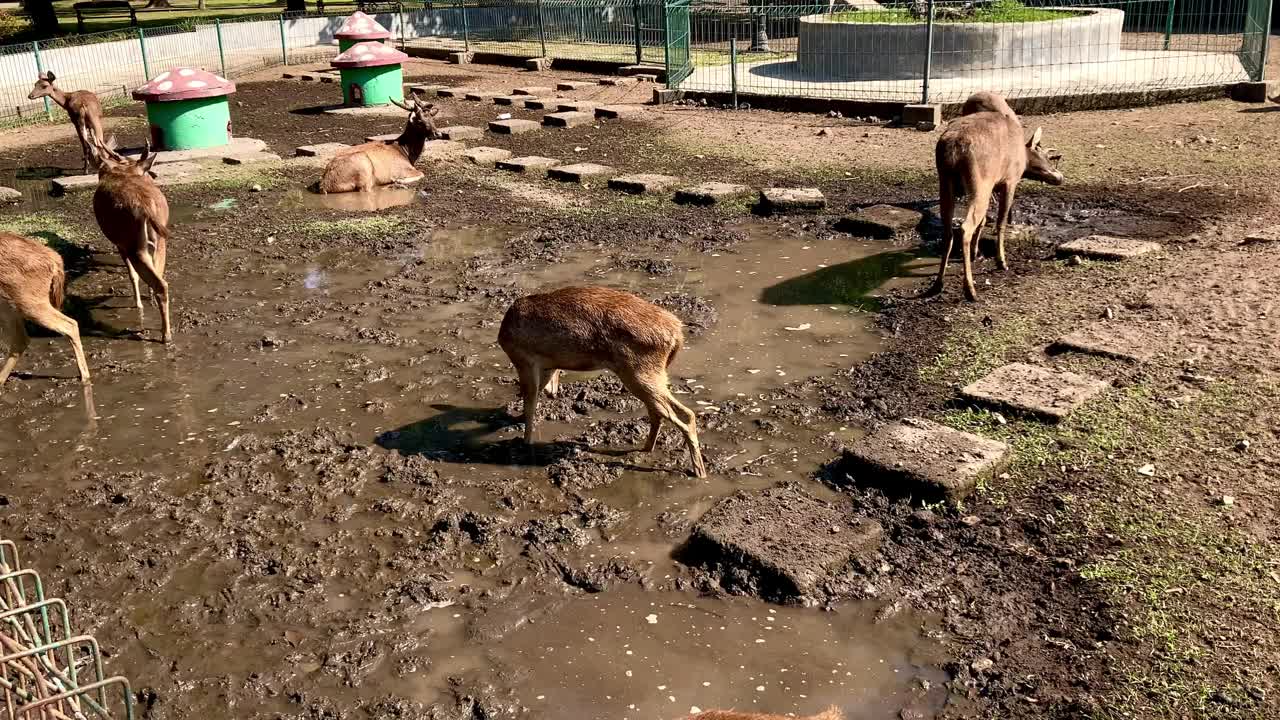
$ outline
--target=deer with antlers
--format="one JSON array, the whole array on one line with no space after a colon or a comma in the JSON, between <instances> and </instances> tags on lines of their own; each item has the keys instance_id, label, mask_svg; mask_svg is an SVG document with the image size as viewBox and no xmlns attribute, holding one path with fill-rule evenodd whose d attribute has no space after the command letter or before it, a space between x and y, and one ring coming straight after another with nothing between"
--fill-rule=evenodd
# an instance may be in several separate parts
<instances>
[{"instance_id":1,"label":"deer with antlers","mask_svg":"<svg viewBox=\"0 0 1280 720\"><path fill-rule=\"evenodd\" d=\"M102 123L102 106L99 98L95 93L85 90L65 92L54 85L55 75L51 70L39 76L28 98L32 100L47 97L64 109L75 129L82 147L83 159L83 174L89 174L94 151L92 137L104 138Z\"/></svg>"},{"instance_id":2,"label":"deer with antlers","mask_svg":"<svg viewBox=\"0 0 1280 720\"><path fill-rule=\"evenodd\" d=\"M157 156L151 153L149 142L138 160L131 160L116 153L110 143L103 143L100 136L95 135L91 137L98 165L99 182L93 197L94 215L103 233L116 247L129 273L136 305L141 316L143 309L140 288L140 280L150 288L152 301L162 314L163 343L172 343L169 289L164 277L168 236L169 208L166 198L155 182L151 170Z\"/></svg>"},{"instance_id":3,"label":"deer with antlers","mask_svg":"<svg viewBox=\"0 0 1280 720\"><path fill-rule=\"evenodd\" d=\"M8 354L0 367L0 387L4 383L30 344L23 320L28 320L67 337L73 349L82 383L89 386L90 377L76 321L61 312L65 289L65 273L62 258L53 250L38 242L12 233L0 232L0 338L7 340Z\"/></svg>"},{"instance_id":4,"label":"deer with antlers","mask_svg":"<svg viewBox=\"0 0 1280 720\"><path fill-rule=\"evenodd\" d=\"M414 95L411 106L392 100L392 103L410 113L405 128L399 137L393 140L364 143L342 151L329 162L322 177L311 189L319 193L366 192L377 186L412 183L424 176L415 166L427 141L439 137L433 121L439 110L429 103L423 103Z\"/></svg>"}]
</instances>

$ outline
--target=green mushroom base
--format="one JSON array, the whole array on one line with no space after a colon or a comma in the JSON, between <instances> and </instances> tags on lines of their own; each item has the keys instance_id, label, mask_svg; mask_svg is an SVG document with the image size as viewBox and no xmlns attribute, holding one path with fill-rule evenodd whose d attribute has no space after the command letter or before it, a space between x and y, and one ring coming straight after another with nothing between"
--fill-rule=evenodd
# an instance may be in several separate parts
<instances>
[{"instance_id":1,"label":"green mushroom base","mask_svg":"<svg viewBox=\"0 0 1280 720\"><path fill-rule=\"evenodd\" d=\"M230 118L228 96L213 97L163 102L147 102L147 112L153 147L164 150L184 150L213 147L228 144L230 137Z\"/></svg>"},{"instance_id":2,"label":"green mushroom base","mask_svg":"<svg viewBox=\"0 0 1280 720\"><path fill-rule=\"evenodd\" d=\"M388 104L393 100L400 102L404 100L401 65L396 64L373 67L345 68L340 70L344 104L351 106L375 106Z\"/></svg>"}]
</instances>

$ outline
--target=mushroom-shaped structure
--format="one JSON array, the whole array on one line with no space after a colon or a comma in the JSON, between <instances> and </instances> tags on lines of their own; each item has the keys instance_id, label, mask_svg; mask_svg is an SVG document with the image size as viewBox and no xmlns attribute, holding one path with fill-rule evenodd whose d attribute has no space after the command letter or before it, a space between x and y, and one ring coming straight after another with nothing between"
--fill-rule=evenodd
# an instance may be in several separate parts
<instances>
[{"instance_id":1,"label":"mushroom-shaped structure","mask_svg":"<svg viewBox=\"0 0 1280 720\"><path fill-rule=\"evenodd\" d=\"M339 42L340 51L345 52L357 43L365 41L376 41L381 42L391 37L391 33L377 22L375 18L360 11L357 11L345 19L335 36Z\"/></svg>"},{"instance_id":2,"label":"mushroom-shaped structure","mask_svg":"<svg viewBox=\"0 0 1280 720\"><path fill-rule=\"evenodd\" d=\"M235 84L220 76L200 69L185 67L175 67L158 75L149 82L133 91L132 98L146 102L153 147L166 150L181 150L221 146L228 143L231 135L228 95L235 92Z\"/></svg>"},{"instance_id":3,"label":"mushroom-shaped structure","mask_svg":"<svg viewBox=\"0 0 1280 720\"><path fill-rule=\"evenodd\" d=\"M354 45L331 61L331 65L339 69L345 104L349 106L372 106L388 104L392 100L403 101L403 91L401 63L409 58L406 54L379 42L365 41Z\"/></svg>"}]
</instances>

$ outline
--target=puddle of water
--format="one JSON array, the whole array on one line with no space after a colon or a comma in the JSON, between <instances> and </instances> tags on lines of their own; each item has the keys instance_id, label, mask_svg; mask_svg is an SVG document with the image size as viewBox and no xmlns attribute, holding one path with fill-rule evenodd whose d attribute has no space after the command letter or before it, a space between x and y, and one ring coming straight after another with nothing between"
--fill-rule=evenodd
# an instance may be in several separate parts
<instances>
[{"instance_id":1,"label":"puddle of water","mask_svg":"<svg viewBox=\"0 0 1280 720\"><path fill-rule=\"evenodd\" d=\"M281 201L281 206L290 209L326 209L350 212L372 212L407 205L425 199L426 195L417 189L410 187L382 186L369 192L355 193L320 194L301 189L294 189L288 192Z\"/></svg>"}]
</instances>

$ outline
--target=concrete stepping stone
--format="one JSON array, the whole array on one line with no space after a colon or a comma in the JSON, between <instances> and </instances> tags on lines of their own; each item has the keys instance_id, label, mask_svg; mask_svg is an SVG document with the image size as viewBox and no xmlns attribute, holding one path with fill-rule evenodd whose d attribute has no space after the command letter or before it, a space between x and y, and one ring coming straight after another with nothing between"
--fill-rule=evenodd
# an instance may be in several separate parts
<instances>
[{"instance_id":1,"label":"concrete stepping stone","mask_svg":"<svg viewBox=\"0 0 1280 720\"><path fill-rule=\"evenodd\" d=\"M751 194L752 190L746 186L712 181L677 190L674 197L677 203L707 206L738 198L745 197Z\"/></svg>"},{"instance_id":2,"label":"concrete stepping stone","mask_svg":"<svg viewBox=\"0 0 1280 720\"><path fill-rule=\"evenodd\" d=\"M1071 240L1058 246L1057 252L1060 257L1078 256L1102 260L1124 260L1159 251L1162 246L1153 242L1098 235Z\"/></svg>"},{"instance_id":3,"label":"concrete stepping stone","mask_svg":"<svg viewBox=\"0 0 1280 720\"><path fill-rule=\"evenodd\" d=\"M763 209L768 212L781 213L810 212L820 210L826 206L825 196L817 188L768 188L761 191L760 202Z\"/></svg>"},{"instance_id":4,"label":"concrete stepping stone","mask_svg":"<svg viewBox=\"0 0 1280 720\"><path fill-rule=\"evenodd\" d=\"M525 101L525 108L533 110L552 110L565 98L555 97L532 97Z\"/></svg>"},{"instance_id":5,"label":"concrete stepping stone","mask_svg":"<svg viewBox=\"0 0 1280 720\"><path fill-rule=\"evenodd\" d=\"M399 118L402 122L405 117L405 111L392 104L373 106L337 106L326 108L321 112L326 115L341 116L355 116L359 117L370 116Z\"/></svg>"},{"instance_id":6,"label":"concrete stepping stone","mask_svg":"<svg viewBox=\"0 0 1280 720\"><path fill-rule=\"evenodd\" d=\"M441 138L447 140L467 140L478 139L483 136L483 129L471 126L448 126L437 131Z\"/></svg>"},{"instance_id":7,"label":"concrete stepping stone","mask_svg":"<svg viewBox=\"0 0 1280 720\"><path fill-rule=\"evenodd\" d=\"M633 194L652 194L662 192L675 186L679 183L679 179L673 176L657 174L636 174L611 178L608 183L608 187L612 189Z\"/></svg>"},{"instance_id":8,"label":"concrete stepping stone","mask_svg":"<svg viewBox=\"0 0 1280 720\"><path fill-rule=\"evenodd\" d=\"M615 168L593 163L577 163L569 165L563 165L550 168L547 175L553 179L567 182L582 183L596 178L603 179L613 176L616 172Z\"/></svg>"},{"instance_id":9,"label":"concrete stepping stone","mask_svg":"<svg viewBox=\"0 0 1280 720\"><path fill-rule=\"evenodd\" d=\"M635 76L651 75L655 77L665 72L665 67L661 65L644 64L642 63L623 66L617 71L624 75Z\"/></svg>"},{"instance_id":10,"label":"concrete stepping stone","mask_svg":"<svg viewBox=\"0 0 1280 720\"><path fill-rule=\"evenodd\" d=\"M464 99L469 101L484 102L488 102L499 95L498 93L487 91L470 91L462 95Z\"/></svg>"},{"instance_id":11,"label":"concrete stepping stone","mask_svg":"<svg viewBox=\"0 0 1280 720\"><path fill-rule=\"evenodd\" d=\"M1160 344L1156 334L1141 326L1132 324L1115 322L1098 322L1068 334L1056 340L1050 348L1055 351L1075 352L1136 362L1145 362L1154 357Z\"/></svg>"},{"instance_id":12,"label":"concrete stepping stone","mask_svg":"<svg viewBox=\"0 0 1280 720\"><path fill-rule=\"evenodd\" d=\"M528 175L545 176L550 167L560 164L558 159L536 156L525 156L495 161L495 168L506 170Z\"/></svg>"},{"instance_id":13,"label":"concrete stepping stone","mask_svg":"<svg viewBox=\"0 0 1280 720\"><path fill-rule=\"evenodd\" d=\"M837 229L851 234L879 239L892 239L900 235L914 232L923 219L923 214L914 210L886 204L880 204L861 209L842 218L836 225Z\"/></svg>"},{"instance_id":14,"label":"concrete stepping stone","mask_svg":"<svg viewBox=\"0 0 1280 720\"><path fill-rule=\"evenodd\" d=\"M634 116L639 114L643 111L640 107L633 105L606 105L595 108L595 112L596 117L604 119L621 119Z\"/></svg>"},{"instance_id":15,"label":"concrete stepping stone","mask_svg":"<svg viewBox=\"0 0 1280 720\"><path fill-rule=\"evenodd\" d=\"M406 83L405 85L411 93L421 95L428 97L437 97L440 90L448 89L447 86L436 84L414 84Z\"/></svg>"},{"instance_id":16,"label":"concrete stepping stone","mask_svg":"<svg viewBox=\"0 0 1280 720\"><path fill-rule=\"evenodd\" d=\"M634 77L605 77L607 78L602 78L598 81L599 85L606 86L629 86L637 84L640 81Z\"/></svg>"},{"instance_id":17,"label":"concrete stepping stone","mask_svg":"<svg viewBox=\"0 0 1280 720\"><path fill-rule=\"evenodd\" d=\"M396 140L400 137L400 133L387 133L389 134L374 135L365 137L365 142L387 142Z\"/></svg>"},{"instance_id":18,"label":"concrete stepping stone","mask_svg":"<svg viewBox=\"0 0 1280 720\"><path fill-rule=\"evenodd\" d=\"M463 143L451 140L438 139L425 142L422 157L430 159L446 159L460 156L465 152L467 148Z\"/></svg>"},{"instance_id":19,"label":"concrete stepping stone","mask_svg":"<svg viewBox=\"0 0 1280 720\"><path fill-rule=\"evenodd\" d=\"M598 81L559 81L556 86L556 89L560 91L571 91L593 86L598 85Z\"/></svg>"},{"instance_id":20,"label":"concrete stepping stone","mask_svg":"<svg viewBox=\"0 0 1280 720\"><path fill-rule=\"evenodd\" d=\"M237 137L230 140L227 144L213 147L184 150L171 150L154 152L156 165L178 162L190 161L209 158L219 158L230 155L248 154L268 151L267 144L263 140L247 137ZM142 152L141 148L121 150L123 156L135 160L139 158Z\"/></svg>"},{"instance_id":21,"label":"concrete stepping stone","mask_svg":"<svg viewBox=\"0 0 1280 720\"><path fill-rule=\"evenodd\" d=\"M493 103L496 105L518 107L525 107L528 96L512 95L500 95L493 98Z\"/></svg>"},{"instance_id":22,"label":"concrete stepping stone","mask_svg":"<svg viewBox=\"0 0 1280 720\"><path fill-rule=\"evenodd\" d=\"M972 402L1007 409L1052 422L1063 420L1073 411L1105 390L1110 384L1106 381L1063 371L1055 371L1020 363L1013 363L999 368L963 389L961 395Z\"/></svg>"},{"instance_id":23,"label":"concrete stepping stone","mask_svg":"<svg viewBox=\"0 0 1280 720\"><path fill-rule=\"evenodd\" d=\"M295 152L298 157L330 157L343 150L350 148L351 146L343 143L331 142L311 145L300 146L296 148Z\"/></svg>"},{"instance_id":24,"label":"concrete stepping stone","mask_svg":"<svg viewBox=\"0 0 1280 720\"><path fill-rule=\"evenodd\" d=\"M556 112L574 112L592 114L598 106L597 102L582 100L561 101L556 107Z\"/></svg>"},{"instance_id":25,"label":"concrete stepping stone","mask_svg":"<svg viewBox=\"0 0 1280 720\"><path fill-rule=\"evenodd\" d=\"M50 192L55 195L59 195L96 188L98 182L98 178L97 174L85 174L87 175L67 176L52 179L50 183Z\"/></svg>"},{"instance_id":26,"label":"concrete stepping stone","mask_svg":"<svg viewBox=\"0 0 1280 720\"><path fill-rule=\"evenodd\" d=\"M459 98L463 97L470 92L474 92L474 90L469 88L447 87L437 89L437 96L447 98Z\"/></svg>"},{"instance_id":27,"label":"concrete stepping stone","mask_svg":"<svg viewBox=\"0 0 1280 720\"><path fill-rule=\"evenodd\" d=\"M264 162L278 161L282 158L277 154L266 152L240 154L224 156L222 162L229 165L243 165Z\"/></svg>"},{"instance_id":28,"label":"concrete stepping stone","mask_svg":"<svg viewBox=\"0 0 1280 720\"><path fill-rule=\"evenodd\" d=\"M488 126L490 131L500 134L518 135L537 130L542 126L537 121L522 119L509 119L505 120L491 121Z\"/></svg>"},{"instance_id":29,"label":"concrete stepping stone","mask_svg":"<svg viewBox=\"0 0 1280 720\"><path fill-rule=\"evenodd\" d=\"M571 128L592 123L594 118L591 114L583 112L558 112L545 115L542 120L544 125L552 127L562 127Z\"/></svg>"},{"instance_id":30,"label":"concrete stepping stone","mask_svg":"<svg viewBox=\"0 0 1280 720\"><path fill-rule=\"evenodd\" d=\"M681 558L682 562L708 569L718 576L726 590L757 593L768 600L783 602L814 597L828 578L845 567L855 557L866 557L879 548L884 533L877 522L855 518L852 503L842 496L832 501L818 499L791 485L754 491L741 491L719 501L696 522Z\"/></svg>"},{"instance_id":31,"label":"concrete stepping stone","mask_svg":"<svg viewBox=\"0 0 1280 720\"><path fill-rule=\"evenodd\" d=\"M474 164L486 167L494 167L497 162L512 157L512 151L506 149L483 146L469 148L464 152L464 156Z\"/></svg>"},{"instance_id":32,"label":"concrete stepping stone","mask_svg":"<svg viewBox=\"0 0 1280 720\"><path fill-rule=\"evenodd\" d=\"M975 490L980 481L994 476L1005 463L1010 448L1004 443L957 430L923 419L908 418L885 426L858 441L844 452L845 467L855 483L862 486L877 487L896 497L910 496L931 501L942 499L955 503L963 500Z\"/></svg>"},{"instance_id":33,"label":"concrete stepping stone","mask_svg":"<svg viewBox=\"0 0 1280 720\"><path fill-rule=\"evenodd\" d=\"M526 86L513 89L511 95L538 96L549 94L553 92L553 88L546 86Z\"/></svg>"},{"instance_id":34,"label":"concrete stepping stone","mask_svg":"<svg viewBox=\"0 0 1280 720\"><path fill-rule=\"evenodd\" d=\"M0 187L0 202L16 202L21 199L22 193L14 188L6 187Z\"/></svg>"}]
</instances>

